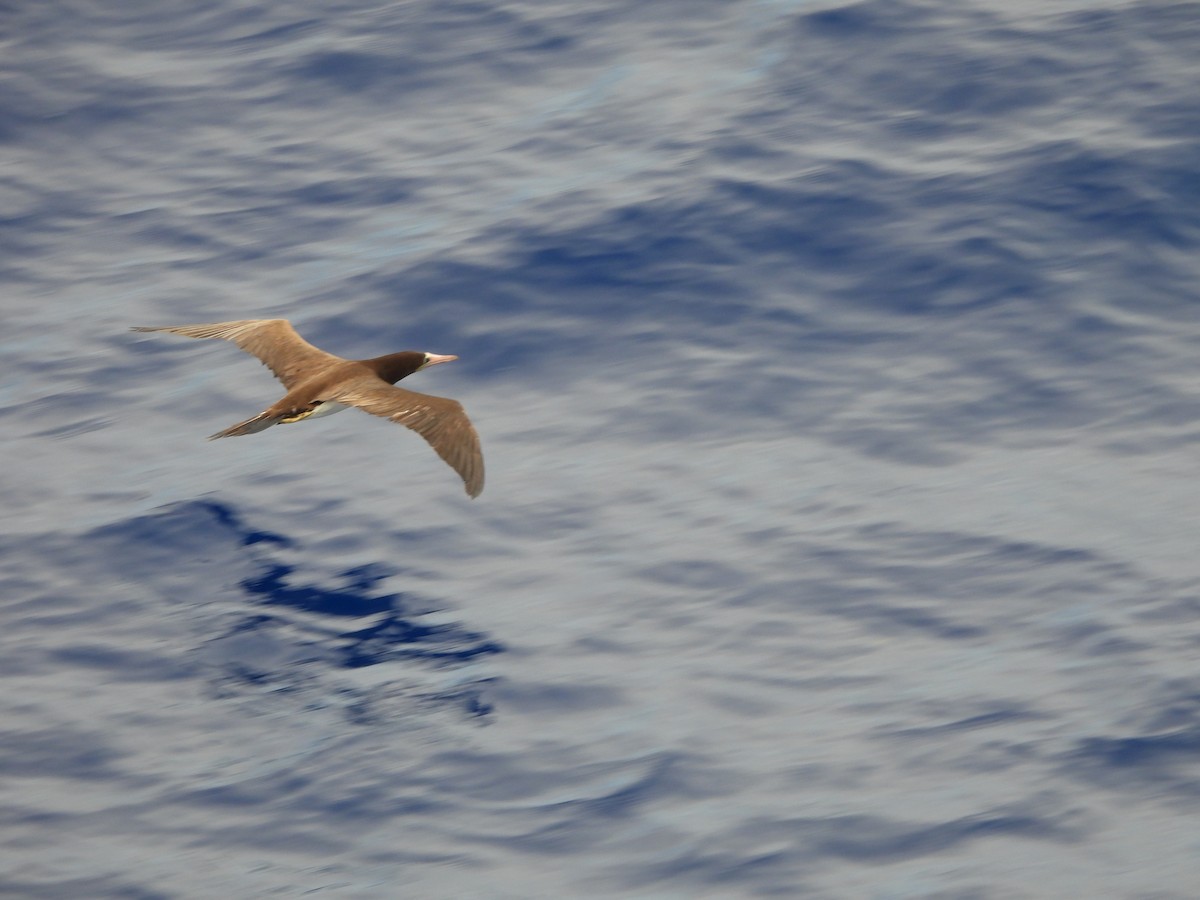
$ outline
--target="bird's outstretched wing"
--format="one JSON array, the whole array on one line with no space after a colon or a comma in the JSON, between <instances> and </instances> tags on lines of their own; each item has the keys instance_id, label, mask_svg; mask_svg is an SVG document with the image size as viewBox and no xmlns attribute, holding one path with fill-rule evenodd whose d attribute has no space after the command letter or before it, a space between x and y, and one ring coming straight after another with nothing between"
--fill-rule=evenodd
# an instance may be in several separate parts
<instances>
[{"instance_id":1,"label":"bird's outstretched wing","mask_svg":"<svg viewBox=\"0 0 1200 900\"><path fill-rule=\"evenodd\" d=\"M339 383L336 390L322 398L346 404L406 426L421 435L442 459L460 475L468 495L474 498L481 493L484 483L484 466L479 437L460 403L455 400L423 394L392 386L373 376L366 375Z\"/></svg>"},{"instance_id":2,"label":"bird's outstretched wing","mask_svg":"<svg viewBox=\"0 0 1200 900\"><path fill-rule=\"evenodd\" d=\"M345 360L317 348L305 341L285 318L260 320L243 320L219 323L163 327L133 327L135 332L167 332L195 338L212 338L230 340L243 350L255 356L265 364L289 390L315 369Z\"/></svg>"}]
</instances>

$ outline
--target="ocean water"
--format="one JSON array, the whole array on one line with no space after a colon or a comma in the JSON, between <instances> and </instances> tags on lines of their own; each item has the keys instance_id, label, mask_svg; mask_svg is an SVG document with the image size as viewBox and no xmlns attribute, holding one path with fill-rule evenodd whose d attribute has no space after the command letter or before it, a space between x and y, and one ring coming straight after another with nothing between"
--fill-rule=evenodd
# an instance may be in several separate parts
<instances>
[{"instance_id":1,"label":"ocean water","mask_svg":"<svg viewBox=\"0 0 1200 900\"><path fill-rule=\"evenodd\" d=\"M0 443L0 896L22 898L408 897L1192 898L1200 892L1200 554L1200 376L1200 3L1157 0L474 2L65 1L10 5L0 19ZM417 348L461 357L405 384L463 401L483 438L489 483L476 502L416 435L356 412L211 445L204 437L258 411L281 394L269 373L230 344L128 332L128 327L286 316L315 344L349 358Z\"/></svg>"}]
</instances>

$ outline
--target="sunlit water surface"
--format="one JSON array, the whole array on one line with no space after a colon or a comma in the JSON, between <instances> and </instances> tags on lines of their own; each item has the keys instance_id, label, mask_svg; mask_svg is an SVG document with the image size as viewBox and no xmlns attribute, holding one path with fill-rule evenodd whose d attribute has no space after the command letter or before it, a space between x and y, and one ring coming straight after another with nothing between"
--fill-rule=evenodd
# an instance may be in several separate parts
<instances>
[{"instance_id":1,"label":"sunlit water surface","mask_svg":"<svg viewBox=\"0 0 1200 900\"><path fill-rule=\"evenodd\" d=\"M411 897L1191 898L1200 884L1199 465L1197 459L1200 240L1200 4L1192 2L510 2L78 2L13 6L0 55L0 279L4 482L0 508L0 895L32 898ZM280 394L268 371L230 345L127 332L127 327L280 316L328 351L359 358L407 348L458 354L460 362L414 376L412 387L461 399L484 437L489 484L477 502L414 434L357 413L209 445L203 437L257 412Z\"/></svg>"}]
</instances>

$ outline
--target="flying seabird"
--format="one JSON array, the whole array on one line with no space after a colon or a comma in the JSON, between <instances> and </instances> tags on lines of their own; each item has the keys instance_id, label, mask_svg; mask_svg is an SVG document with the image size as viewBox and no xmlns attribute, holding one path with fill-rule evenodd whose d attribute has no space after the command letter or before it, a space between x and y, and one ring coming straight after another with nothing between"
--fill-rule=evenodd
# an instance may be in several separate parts
<instances>
[{"instance_id":1,"label":"flying seabird","mask_svg":"<svg viewBox=\"0 0 1200 900\"><path fill-rule=\"evenodd\" d=\"M318 349L303 339L286 319L264 319L166 327L133 327L134 332L167 332L195 338L227 339L263 362L288 389L284 397L261 413L213 435L212 439L256 433L277 424L287 424L331 414L352 406L401 424L420 434L446 463L462 477L467 494L473 498L481 493L484 483L484 468L479 438L461 404L454 400L419 393L392 386L398 381L427 367L456 360L456 356L406 350L366 360L347 360Z\"/></svg>"}]
</instances>

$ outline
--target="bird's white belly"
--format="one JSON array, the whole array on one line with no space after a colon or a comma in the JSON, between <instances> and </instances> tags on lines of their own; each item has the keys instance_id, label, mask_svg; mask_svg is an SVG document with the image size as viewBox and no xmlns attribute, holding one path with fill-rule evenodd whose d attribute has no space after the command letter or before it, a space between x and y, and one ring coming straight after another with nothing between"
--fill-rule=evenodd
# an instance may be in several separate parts
<instances>
[{"instance_id":1,"label":"bird's white belly","mask_svg":"<svg viewBox=\"0 0 1200 900\"><path fill-rule=\"evenodd\" d=\"M348 405L333 401L323 401L307 418L315 418L327 416L348 408Z\"/></svg>"}]
</instances>

